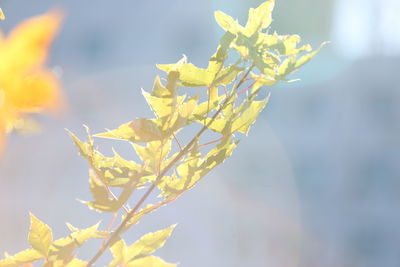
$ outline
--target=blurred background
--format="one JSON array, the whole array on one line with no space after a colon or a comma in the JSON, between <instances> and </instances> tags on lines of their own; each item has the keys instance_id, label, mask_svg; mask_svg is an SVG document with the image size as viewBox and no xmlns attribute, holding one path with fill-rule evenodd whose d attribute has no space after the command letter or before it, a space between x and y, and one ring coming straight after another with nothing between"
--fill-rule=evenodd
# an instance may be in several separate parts
<instances>
[{"instance_id":1,"label":"blurred background","mask_svg":"<svg viewBox=\"0 0 400 267\"><path fill-rule=\"evenodd\" d=\"M157 230L177 222L178 226L166 246L157 253L169 262L180 262L180 266L198 267L202 266L331 267L400 267L400 163L400 90L398 73L400 69L400 2L396 0L311 0L277 1L272 28L282 34L300 34L305 42L318 46L324 40L332 41L311 62L293 76L302 81L271 87L272 97L265 111L230 159L211 173L193 190L174 203L150 215L128 233L127 239L132 242L144 232ZM46 12L55 7L63 8L66 15L62 29L52 48L49 65L61 73L64 94L67 99L67 109L57 117L37 116L44 130L40 135L13 134L9 137L6 152L0 163L0 252L16 253L28 246L26 239L29 226L28 211L32 212L52 227L57 238L68 233L64 223L69 222L78 227L86 227L99 221L103 216L90 210L74 199L90 199L87 183L87 163L79 156L64 128L70 129L82 138L86 137L82 125L86 124L95 132L111 129L136 117L151 115L140 92L140 88L150 90L157 71L155 63L174 63L184 54L195 64L205 66L208 58L214 51L222 32L214 21L213 11L219 9L245 22L248 8L261 4L260 0L217 0L77 1L43 0L39 1L1 0L0 5L7 17L0 24L1 29L6 32L26 18ZM105 154L111 155L111 145L128 158L133 152L127 143L97 140ZM77 255L87 260L98 247L98 243L90 243ZM103 266L111 258L107 254L98 265Z\"/></svg>"}]
</instances>

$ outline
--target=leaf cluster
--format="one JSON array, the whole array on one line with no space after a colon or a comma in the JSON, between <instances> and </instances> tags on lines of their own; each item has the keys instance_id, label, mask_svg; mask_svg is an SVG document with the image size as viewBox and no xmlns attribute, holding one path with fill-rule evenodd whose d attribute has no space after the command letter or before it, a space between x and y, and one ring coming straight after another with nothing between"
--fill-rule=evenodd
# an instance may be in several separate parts
<instances>
[{"instance_id":1,"label":"leaf cluster","mask_svg":"<svg viewBox=\"0 0 400 267\"><path fill-rule=\"evenodd\" d=\"M70 132L82 158L86 159L90 166L89 181L92 200L83 202L91 209L101 212L111 213L121 217L121 222L114 230L97 231L98 224L82 231L71 227L72 232L69 237L60 240L52 241L51 229L31 215L32 221L29 239L32 249L7 257L0 262L0 266L12 266L41 259L45 260L45 266L91 266L109 248L114 258L108 266L176 266L151 254L164 245L176 225L156 232L147 234L131 245L127 245L121 235L136 224L147 214L175 200L192 188L208 173L231 156L239 141L238 136L248 134L251 127L268 102L270 94L265 94L262 89L274 85L280 81L290 81L288 76L309 61L319 50L312 50L310 45L299 46L300 39L299 35L279 35L270 31L274 1L269 0L257 7L249 9L248 20L244 27L230 16L220 11L215 12L216 21L225 32L214 54L210 58L206 69L188 62L185 56L175 64L156 65L159 69L165 72L165 79L156 76L152 89L148 92L143 89L142 93L154 115L150 118L136 118L114 129L93 135L97 137L124 140L131 144L140 161L126 160L115 151L113 156L106 156L96 149L91 133L87 130L89 140L83 141ZM74 250L90 238L105 238L103 244L92 260L85 262L74 258ZM181 144L177 135L189 128L199 129L187 144ZM131 209L129 203L132 194L142 194L140 199ZM157 202L148 201L152 192L158 192ZM216 138L210 142L203 136L208 131Z\"/></svg>"}]
</instances>

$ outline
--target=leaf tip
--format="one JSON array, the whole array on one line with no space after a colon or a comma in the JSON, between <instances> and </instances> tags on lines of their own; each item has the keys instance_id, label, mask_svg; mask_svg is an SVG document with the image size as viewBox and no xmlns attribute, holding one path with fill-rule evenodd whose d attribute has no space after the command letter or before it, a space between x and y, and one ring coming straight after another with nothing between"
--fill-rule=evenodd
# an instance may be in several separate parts
<instances>
[{"instance_id":1,"label":"leaf tip","mask_svg":"<svg viewBox=\"0 0 400 267\"><path fill-rule=\"evenodd\" d=\"M0 9L0 20L4 20L5 18L5 16L1 8Z\"/></svg>"},{"instance_id":2,"label":"leaf tip","mask_svg":"<svg viewBox=\"0 0 400 267\"><path fill-rule=\"evenodd\" d=\"M68 135L72 137L77 137L71 132L73 131L68 130L70 129L65 128L64 129L67 133Z\"/></svg>"}]
</instances>

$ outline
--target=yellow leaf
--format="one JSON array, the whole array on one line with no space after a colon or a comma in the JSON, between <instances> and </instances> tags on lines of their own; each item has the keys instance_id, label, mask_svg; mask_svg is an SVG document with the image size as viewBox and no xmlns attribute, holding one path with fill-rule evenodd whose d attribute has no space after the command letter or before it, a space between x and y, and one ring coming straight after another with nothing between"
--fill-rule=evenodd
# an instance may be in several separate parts
<instances>
[{"instance_id":1,"label":"yellow leaf","mask_svg":"<svg viewBox=\"0 0 400 267\"><path fill-rule=\"evenodd\" d=\"M100 182L96 177L93 172L95 171L91 170L90 171L90 177L89 179L91 195L93 196L94 200L95 201L87 202L82 202L85 204L89 206L89 208L100 211L105 212L117 212L122 205L123 205L122 201L111 198L110 199L108 191L106 188L103 183Z\"/></svg>"},{"instance_id":2,"label":"yellow leaf","mask_svg":"<svg viewBox=\"0 0 400 267\"><path fill-rule=\"evenodd\" d=\"M147 119L143 118L138 118L140 119L136 119L129 123L129 127L135 132L135 136L131 139L136 141L137 142L148 142L162 139L162 134L157 124L156 120Z\"/></svg>"},{"instance_id":3,"label":"yellow leaf","mask_svg":"<svg viewBox=\"0 0 400 267\"><path fill-rule=\"evenodd\" d=\"M224 30L233 34L237 34L238 31L242 29L243 29L236 20L235 20L230 16L221 11L216 11L214 14L216 20L220 27L224 29Z\"/></svg>"},{"instance_id":4,"label":"yellow leaf","mask_svg":"<svg viewBox=\"0 0 400 267\"><path fill-rule=\"evenodd\" d=\"M31 18L18 25L9 35L8 39L4 40L3 44L6 51L2 51L5 55L7 51L8 57L5 58L9 60L7 68L13 68L13 70L20 72L25 72L37 67L41 67L47 58L48 50L50 45L53 40L55 35L58 31L62 17L59 11L54 11L47 14ZM14 61L10 60L14 57Z\"/></svg>"},{"instance_id":5,"label":"yellow leaf","mask_svg":"<svg viewBox=\"0 0 400 267\"><path fill-rule=\"evenodd\" d=\"M209 152L207 154L201 166L200 165L200 169L202 169L202 174L203 176L209 172L212 169L222 163L228 158L231 156L233 151L236 147L238 143L238 141L234 142L233 139L232 135L226 135L228 136L224 136L220 143Z\"/></svg>"},{"instance_id":6,"label":"yellow leaf","mask_svg":"<svg viewBox=\"0 0 400 267\"><path fill-rule=\"evenodd\" d=\"M29 113L36 112L40 112L44 110L54 110L60 106L62 97L59 88L59 82L55 75L44 66L48 53L49 48L59 28L62 16L59 12L50 12L50 13L32 18L25 21L12 30L8 37L0 39L0 139L0 150L4 145L4 139L7 132L11 130L17 119Z\"/></svg>"},{"instance_id":7,"label":"yellow leaf","mask_svg":"<svg viewBox=\"0 0 400 267\"><path fill-rule=\"evenodd\" d=\"M0 260L0 267L16 267L29 263L36 261L45 257L38 251L34 249L27 249L18 253L13 256L7 256L6 254L6 258L2 260Z\"/></svg>"},{"instance_id":8,"label":"yellow leaf","mask_svg":"<svg viewBox=\"0 0 400 267\"><path fill-rule=\"evenodd\" d=\"M200 167L203 162L201 158L201 154L198 149L198 143L196 143L192 149L188 157L180 164L176 167L177 174L175 174L171 177L164 177L158 187L161 191L161 195L167 198L175 197L184 192L190 189L204 176L201 168ZM179 174L179 178L177 177Z\"/></svg>"},{"instance_id":9,"label":"yellow leaf","mask_svg":"<svg viewBox=\"0 0 400 267\"><path fill-rule=\"evenodd\" d=\"M215 74L210 71L206 69L199 68L194 65L190 63L188 64L183 64L179 71L180 75L179 78L185 86L206 86L210 85L213 81Z\"/></svg>"},{"instance_id":10,"label":"yellow leaf","mask_svg":"<svg viewBox=\"0 0 400 267\"><path fill-rule=\"evenodd\" d=\"M157 97L172 97L172 92L170 91L164 86L162 84L159 76L156 76L155 80L154 81L152 94Z\"/></svg>"},{"instance_id":11,"label":"yellow leaf","mask_svg":"<svg viewBox=\"0 0 400 267\"><path fill-rule=\"evenodd\" d=\"M251 126L255 121L259 115L260 113L265 107L268 101L269 96L265 100L261 101L252 101L250 102L248 107L244 109L244 111L240 113L233 123L232 128L233 131L237 131L247 135Z\"/></svg>"},{"instance_id":12,"label":"yellow leaf","mask_svg":"<svg viewBox=\"0 0 400 267\"><path fill-rule=\"evenodd\" d=\"M34 249L27 249L25 250L20 252L16 254L12 257L15 261L21 264L24 263L34 262L35 261L43 258L44 256L38 251Z\"/></svg>"},{"instance_id":13,"label":"yellow leaf","mask_svg":"<svg viewBox=\"0 0 400 267\"><path fill-rule=\"evenodd\" d=\"M74 142L78 148L80 155L86 159L89 163L92 169L94 170L97 177L99 179L105 184L112 187L122 187L130 181L135 179L141 176L143 170L141 166L133 161L129 161L123 158L118 154L114 151L114 157L107 157L102 154L98 151L93 148L93 141L88 131L88 143L84 142L80 140L72 133L68 131Z\"/></svg>"},{"instance_id":14,"label":"yellow leaf","mask_svg":"<svg viewBox=\"0 0 400 267\"><path fill-rule=\"evenodd\" d=\"M214 82L216 84L221 84L226 86L232 82L237 76L240 73L245 69L234 65L230 65L220 71Z\"/></svg>"},{"instance_id":15,"label":"yellow leaf","mask_svg":"<svg viewBox=\"0 0 400 267\"><path fill-rule=\"evenodd\" d=\"M0 20L4 20L5 18L5 16L1 8L0 9Z\"/></svg>"},{"instance_id":16,"label":"yellow leaf","mask_svg":"<svg viewBox=\"0 0 400 267\"><path fill-rule=\"evenodd\" d=\"M298 58L294 56L290 56L284 60L277 70L277 75L278 73L279 78L285 80L285 76L286 76L292 73L307 63L320 51L322 47L328 43L329 42L325 42L321 44L319 48Z\"/></svg>"},{"instance_id":17,"label":"yellow leaf","mask_svg":"<svg viewBox=\"0 0 400 267\"><path fill-rule=\"evenodd\" d=\"M178 266L175 264L167 263L160 258L155 256L148 256L133 261L127 264L127 267L173 267Z\"/></svg>"},{"instance_id":18,"label":"yellow leaf","mask_svg":"<svg viewBox=\"0 0 400 267\"><path fill-rule=\"evenodd\" d=\"M194 65L190 63L184 63L185 61L179 65L175 64L156 65L158 68L168 73L175 71L179 73L179 80L183 83L181 84L188 87L209 86L213 81L216 74L207 69L199 68Z\"/></svg>"},{"instance_id":19,"label":"yellow leaf","mask_svg":"<svg viewBox=\"0 0 400 267\"><path fill-rule=\"evenodd\" d=\"M176 226L177 225L172 225L164 230L156 231L158 232L149 233L143 236L137 241L135 243L128 247L127 254L130 261L146 256L152 253L163 246L170 235Z\"/></svg>"},{"instance_id":20,"label":"yellow leaf","mask_svg":"<svg viewBox=\"0 0 400 267\"><path fill-rule=\"evenodd\" d=\"M152 110L157 117L158 118L162 118L166 116L169 116L173 111L175 107L174 99L173 98L161 97L154 96L150 94L143 90L142 89L142 93Z\"/></svg>"},{"instance_id":21,"label":"yellow leaf","mask_svg":"<svg viewBox=\"0 0 400 267\"><path fill-rule=\"evenodd\" d=\"M128 260L126 257L127 257L127 247L125 242L123 239L119 239L118 241L113 244L110 248L110 250L112 254L114 259L113 260L108 266L108 267L112 267L121 266L126 264Z\"/></svg>"},{"instance_id":22,"label":"yellow leaf","mask_svg":"<svg viewBox=\"0 0 400 267\"><path fill-rule=\"evenodd\" d=\"M76 258L72 260L65 265L65 267L85 267L87 264L87 262L86 262Z\"/></svg>"},{"instance_id":23,"label":"yellow leaf","mask_svg":"<svg viewBox=\"0 0 400 267\"><path fill-rule=\"evenodd\" d=\"M176 266L174 265L153 265L164 263L161 259L146 259L151 257L147 257L152 253L163 246L167 239L171 234L176 225L171 225L171 226L163 230L158 231L153 233L149 233L143 236L131 246L127 247L125 241L122 239L117 240L110 248L111 252L113 256L113 261L107 267L124 266L143 266L147 267L156 266Z\"/></svg>"},{"instance_id":24,"label":"yellow leaf","mask_svg":"<svg viewBox=\"0 0 400 267\"><path fill-rule=\"evenodd\" d=\"M48 254L49 249L52 242L52 232L49 226L45 224L39 220L32 214L30 214L31 223L29 232L28 237L29 242L32 247L33 248L39 252L44 256L47 256Z\"/></svg>"},{"instance_id":25,"label":"yellow leaf","mask_svg":"<svg viewBox=\"0 0 400 267\"><path fill-rule=\"evenodd\" d=\"M320 51L322 47L329 43L330 42L323 42L320 46L319 48L312 52L301 57L296 61L295 66L296 69L300 68L302 66L307 63Z\"/></svg>"},{"instance_id":26,"label":"yellow leaf","mask_svg":"<svg viewBox=\"0 0 400 267\"><path fill-rule=\"evenodd\" d=\"M51 72L47 71L42 71L38 72L34 72L31 74L26 76L22 79L15 80L14 88L15 90L9 90L7 93L7 97L14 100L13 103L14 107L20 112L36 112L40 111L44 107L55 109L59 105L59 101L60 97L57 88L59 87L58 82L55 76ZM20 91L22 88L29 88L29 90Z\"/></svg>"},{"instance_id":27,"label":"yellow leaf","mask_svg":"<svg viewBox=\"0 0 400 267\"><path fill-rule=\"evenodd\" d=\"M211 119L212 118L206 118L205 120L203 119L198 120L198 122L204 125L207 125L209 129L218 133L220 133L225 132L226 128L226 127L228 124L228 119L224 118L218 118L213 120L211 124L210 125Z\"/></svg>"},{"instance_id":28,"label":"yellow leaf","mask_svg":"<svg viewBox=\"0 0 400 267\"><path fill-rule=\"evenodd\" d=\"M272 11L274 7L275 2L274 0L271 0L264 2L258 7L254 9L250 7L247 23L245 27L245 35L249 37L255 33L262 30L266 28L271 24L272 20Z\"/></svg>"},{"instance_id":29,"label":"yellow leaf","mask_svg":"<svg viewBox=\"0 0 400 267\"><path fill-rule=\"evenodd\" d=\"M17 263L10 257L5 259L0 260L0 267L18 267L21 265Z\"/></svg>"},{"instance_id":30,"label":"yellow leaf","mask_svg":"<svg viewBox=\"0 0 400 267\"><path fill-rule=\"evenodd\" d=\"M110 138L115 139L128 140L132 142L149 142L163 139L162 136L158 123L157 125L157 120L143 118L139 118L132 121L122 125L116 129L103 133L96 134L95 136L99 137Z\"/></svg>"},{"instance_id":31,"label":"yellow leaf","mask_svg":"<svg viewBox=\"0 0 400 267\"><path fill-rule=\"evenodd\" d=\"M298 54L304 51L311 51L311 49L312 49L310 45L305 45L299 48L297 48L297 46L300 42L302 38L298 35L290 35L288 36L284 36L281 47L278 46L278 51L283 55L291 55Z\"/></svg>"},{"instance_id":32,"label":"yellow leaf","mask_svg":"<svg viewBox=\"0 0 400 267\"><path fill-rule=\"evenodd\" d=\"M178 111L179 115L183 118L187 119L192 113L195 109L197 105L198 97L196 96L189 98L188 101L179 106Z\"/></svg>"},{"instance_id":33,"label":"yellow leaf","mask_svg":"<svg viewBox=\"0 0 400 267\"><path fill-rule=\"evenodd\" d=\"M58 260L71 260L73 257L73 250L81 246L88 240L94 238L100 238L102 237L97 229L100 223L98 223L88 228L72 232L71 234L66 237L58 239L53 242L50 247L48 259L53 261Z\"/></svg>"},{"instance_id":34,"label":"yellow leaf","mask_svg":"<svg viewBox=\"0 0 400 267\"><path fill-rule=\"evenodd\" d=\"M170 152L172 143L171 144L171 139L168 139L164 141L156 141L148 142L145 147L137 144L133 144L135 150L137 154L143 162L144 164L149 170L151 174L158 174L159 168L163 168L163 164L161 164Z\"/></svg>"},{"instance_id":35,"label":"yellow leaf","mask_svg":"<svg viewBox=\"0 0 400 267\"><path fill-rule=\"evenodd\" d=\"M253 86L252 92L253 92L259 89L260 87L265 86L272 86L276 84L277 82L273 77L269 77L264 75L256 75L252 73L251 75L255 82Z\"/></svg>"},{"instance_id":36,"label":"yellow leaf","mask_svg":"<svg viewBox=\"0 0 400 267\"><path fill-rule=\"evenodd\" d=\"M209 129L218 133L227 134L231 134L231 122L232 112L236 98L237 98L237 94L233 94L231 101L224 107L221 114L211 122L212 119L208 117L206 118L198 118L196 117L197 122L203 124L203 125L208 127Z\"/></svg>"},{"instance_id":37,"label":"yellow leaf","mask_svg":"<svg viewBox=\"0 0 400 267\"><path fill-rule=\"evenodd\" d=\"M235 38L235 35L229 32L226 32L220 40L220 44L218 45L217 50L212 56L210 59L207 69L208 70L212 72L217 74L222 68L224 63L228 56L228 52L230 48L232 42Z\"/></svg>"}]
</instances>

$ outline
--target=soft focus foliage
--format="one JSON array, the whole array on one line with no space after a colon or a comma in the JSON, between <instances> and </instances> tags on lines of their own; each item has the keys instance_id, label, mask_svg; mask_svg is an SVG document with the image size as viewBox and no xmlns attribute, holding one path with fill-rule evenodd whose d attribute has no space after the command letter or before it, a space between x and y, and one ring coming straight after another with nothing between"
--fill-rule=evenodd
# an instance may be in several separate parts
<instances>
[{"instance_id":1,"label":"soft focus foliage","mask_svg":"<svg viewBox=\"0 0 400 267\"><path fill-rule=\"evenodd\" d=\"M38 260L45 259L48 263L43 266L84 266L84 262L74 258L73 250L81 246L88 240L92 238L100 238L103 236L97 230L99 223L93 226L83 230L79 230L68 224L67 225L71 232L69 236L57 240L53 240L52 232L49 226L44 223L31 214L31 224L28 236L28 240L31 248L23 251L12 256L6 254L6 258L0 261L0 266L19 266L23 264L30 263Z\"/></svg>"},{"instance_id":2,"label":"soft focus foliage","mask_svg":"<svg viewBox=\"0 0 400 267\"><path fill-rule=\"evenodd\" d=\"M151 254L162 247L174 229L175 225L153 233L146 234L131 245L127 245L122 236L129 228L138 223L143 216L175 200L192 188L208 173L231 156L239 141L237 136L248 134L251 127L268 102L270 95L261 89L273 85L280 81L289 81L288 75L309 61L319 50L313 50L309 44L298 47L301 38L296 35L280 35L269 32L274 1L270 0L255 8L250 9L247 24L242 26L230 16L220 11L215 12L216 21L225 31L215 52L211 57L206 68L201 68L189 63L185 56L175 64L156 65L167 74L164 82L160 77L156 77L151 91L142 93L154 115L152 118L137 118L114 129L94 135L97 137L124 140L130 143L138 156L139 162L124 159L116 151L112 157L104 155L95 148L93 137L87 128L88 141L82 141L71 132L71 136L78 149L80 154L90 164L89 181L92 200L83 202L91 209L101 212L106 212L121 216L121 223L113 230L100 231L97 224L89 228L80 230L68 225L72 232L68 237L53 241L51 229L32 215L30 231L28 237L32 249L5 258L0 262L0 266L15 266L44 259L44 266L92 266L106 250L110 249L114 259L107 266L138 266L145 267L177 266L166 262ZM91 238L104 238L105 240L96 255L87 263L74 258L74 250ZM199 130L187 144L183 146L176 135L194 124ZM133 209L128 203L132 194L140 189L145 191ZM158 191L158 201L154 203L148 202L148 198L153 191ZM215 137L212 141L203 138L206 132ZM199 93L193 96L188 96L194 89Z\"/></svg>"},{"instance_id":3,"label":"soft focus foliage","mask_svg":"<svg viewBox=\"0 0 400 267\"><path fill-rule=\"evenodd\" d=\"M6 133L13 129L16 122L27 114L35 112L40 112L46 109L54 110L59 106L60 100L59 83L56 76L48 69L44 65L46 61L49 48L59 28L61 20L61 14L57 12L52 12L47 14L32 18L25 21L18 25L7 37L0 31L0 58L1 62L0 67L0 152L4 145L4 141Z\"/></svg>"},{"instance_id":4,"label":"soft focus foliage","mask_svg":"<svg viewBox=\"0 0 400 267\"><path fill-rule=\"evenodd\" d=\"M175 225L173 225L165 229L153 233L149 233L143 236L137 241L130 246L126 246L126 245L123 239L121 239L114 243L110 248L114 259L109 265L110 267L113 266L157 266L161 267L163 266L168 267L177 266L174 264L170 264L165 262L159 258L151 255L154 251L163 246L166 240L171 234L173 229L174 229Z\"/></svg>"}]
</instances>

